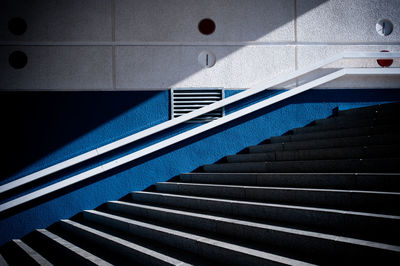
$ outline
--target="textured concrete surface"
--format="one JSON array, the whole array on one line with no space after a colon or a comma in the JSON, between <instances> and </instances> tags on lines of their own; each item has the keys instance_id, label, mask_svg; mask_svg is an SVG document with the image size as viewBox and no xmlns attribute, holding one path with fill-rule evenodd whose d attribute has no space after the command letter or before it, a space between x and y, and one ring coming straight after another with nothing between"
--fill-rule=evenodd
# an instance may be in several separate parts
<instances>
[{"instance_id":1,"label":"textured concrete surface","mask_svg":"<svg viewBox=\"0 0 400 266\"><path fill-rule=\"evenodd\" d=\"M146 89L157 88L180 87L197 87L200 83L204 87L215 87L238 88L246 87L251 83L262 78L271 77L279 73L293 71L294 69L294 48L286 46L276 46L272 47L260 46L216 46L212 47L200 46L164 46L160 47L148 46L125 46L117 48L116 57L117 89L145 88ZM198 55L206 48L216 55L216 63L213 67L204 69L198 64Z\"/></svg>"},{"instance_id":2,"label":"textured concrete surface","mask_svg":"<svg viewBox=\"0 0 400 266\"><path fill-rule=\"evenodd\" d=\"M381 42L400 41L400 22L399 18L400 10L400 0L334 0L328 1L316 6L317 0L296 0L298 14L302 14L297 19L297 31L298 41L303 42L373 42ZM389 19L393 23L394 29L392 33L388 36L382 36L377 33L375 27L378 20L383 18Z\"/></svg>"},{"instance_id":3,"label":"textured concrete surface","mask_svg":"<svg viewBox=\"0 0 400 266\"><path fill-rule=\"evenodd\" d=\"M116 41L171 41L175 42L184 41L196 41L200 42L217 41L294 41L294 35L294 6L292 0L253 0L241 1L221 0L217 1L211 0L198 1L194 0L180 0L170 1L150 0L144 1L118 0L116 4ZM216 29L214 33L206 36L200 33L197 27L199 22L205 18L210 18L216 23Z\"/></svg>"},{"instance_id":4,"label":"textured concrete surface","mask_svg":"<svg viewBox=\"0 0 400 266\"><path fill-rule=\"evenodd\" d=\"M76 46L72 47L56 46L23 46L2 46L0 49L0 90L108 90L112 89L112 72L111 59L112 47L98 47ZM9 54L16 50L24 51L28 58L28 62L26 67L17 70L11 67L8 62Z\"/></svg>"},{"instance_id":5,"label":"textured concrete surface","mask_svg":"<svg viewBox=\"0 0 400 266\"><path fill-rule=\"evenodd\" d=\"M378 52L382 50L387 50L393 52L400 52L400 45L332 45L328 46L320 45L310 45L308 46L300 46L297 48L298 64L299 69L318 63L320 61L331 57L342 52L349 51L357 51ZM347 77L343 77L331 82L322 85L318 88L398 88L400 83L400 76L394 76L376 77L372 76L349 76ZM322 75L320 74L331 72L344 67L359 67L380 68L375 59L362 59L358 60L352 59L345 59L329 65L325 67L321 70L304 77L299 81L302 83L313 79ZM391 67L400 67L400 59L395 59Z\"/></svg>"},{"instance_id":6,"label":"textured concrete surface","mask_svg":"<svg viewBox=\"0 0 400 266\"><path fill-rule=\"evenodd\" d=\"M400 22L397 15L400 10L400 0L345 0L284 0L280 1L266 0L233 1L157 0L142 1L138 0L41 1L5 0L0 4L0 45L17 47L23 43L22 51L31 53L31 46L48 47L59 47L65 62L54 59L50 51L43 51L40 60L28 54L29 66L19 71L6 69L8 50L2 47L3 76L0 89L14 90L74 90L78 89L107 90L117 89L128 90L167 89L171 87L224 87L228 89L248 88L265 78L306 66L342 51L348 50L359 51L400 50ZM397 88L399 83L399 78L352 77L339 79L320 88L360 88L364 87L383 88ZM216 54L217 64L209 69L200 68L197 59L202 50L208 50ZM17 36L10 33L8 29L9 20L16 17L24 19L27 24L27 32ZM394 26L393 32L388 36L381 36L376 31L376 23L383 18L391 20ZM198 29L198 22L205 18L213 19L217 29L210 35L202 35ZM84 72L71 79L71 88L65 85L65 69L71 72L80 71L89 73L95 80L89 86ZM85 47L103 47L115 51L100 55L82 55L79 51ZM40 82L44 65L54 70L49 82ZM358 65L359 60L345 62L350 66ZM362 66L377 66L372 63L361 63ZM107 69L107 73L97 72L101 68ZM94 70L88 70L84 66L91 65ZM4 81L6 75L12 77L9 81ZM400 64L398 59L393 66Z\"/></svg>"},{"instance_id":7,"label":"textured concrete surface","mask_svg":"<svg viewBox=\"0 0 400 266\"><path fill-rule=\"evenodd\" d=\"M43 41L112 41L112 5L112 1L106 0L87 0L83 1L77 0L70 0L66 1L60 0L53 1L43 0L32 0L28 1L20 0L3 0L0 5L0 41L30 41L34 42ZM19 17L24 19L27 24L27 31L22 35L18 36L11 34L8 30L8 21L15 17Z\"/></svg>"}]
</instances>

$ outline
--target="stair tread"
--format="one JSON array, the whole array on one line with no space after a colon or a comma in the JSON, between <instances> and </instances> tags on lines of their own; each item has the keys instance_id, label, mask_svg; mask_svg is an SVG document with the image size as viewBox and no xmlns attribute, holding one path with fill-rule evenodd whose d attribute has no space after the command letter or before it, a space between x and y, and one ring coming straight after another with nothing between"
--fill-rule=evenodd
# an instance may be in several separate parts
<instances>
[{"instance_id":1,"label":"stair tread","mask_svg":"<svg viewBox=\"0 0 400 266\"><path fill-rule=\"evenodd\" d=\"M108 262L83 249L66 240L59 236L45 229L37 229L36 231L47 238L48 239L52 241L53 245L58 245L63 247L68 250L75 255L80 257L87 261L86 263L92 263L98 265L113 265Z\"/></svg>"},{"instance_id":2,"label":"stair tread","mask_svg":"<svg viewBox=\"0 0 400 266\"><path fill-rule=\"evenodd\" d=\"M329 189L307 188L280 187L276 187L254 186L236 185L214 184L193 183L175 182L158 182L155 184L172 185L190 186L209 187L217 187L224 188L224 187L252 189L271 190L277 190L300 191L323 192L347 193L372 194L381 195L389 195L400 196L400 192L377 191L361 190L351 190Z\"/></svg>"},{"instance_id":3,"label":"stair tread","mask_svg":"<svg viewBox=\"0 0 400 266\"><path fill-rule=\"evenodd\" d=\"M229 155L225 157L228 162L261 161L276 161L299 160L309 160L316 159L314 160L329 159L340 159L363 158L378 158L392 156L396 156L400 147L400 144L389 144L385 145L368 145L345 147L314 148L277 151L270 151L255 153Z\"/></svg>"},{"instance_id":4,"label":"stair tread","mask_svg":"<svg viewBox=\"0 0 400 266\"><path fill-rule=\"evenodd\" d=\"M376 134L374 135L366 135L345 137L341 137L324 139L320 139L299 141L283 141L279 143L274 143L262 144L250 146L247 148L252 152L256 152L252 150L262 150L260 149L271 147L271 149L279 147L281 151L282 150L286 150L301 149L296 147L298 147L310 145L322 148L327 147L346 147L370 145L375 145L372 143L376 143L376 140L380 138L386 142L394 139L400 141L397 134Z\"/></svg>"},{"instance_id":5,"label":"stair tread","mask_svg":"<svg viewBox=\"0 0 400 266\"><path fill-rule=\"evenodd\" d=\"M40 254L33 249L21 240L19 239L15 239L11 241L23 252L31 258L31 260L40 265L54 265L52 264Z\"/></svg>"},{"instance_id":6,"label":"stair tread","mask_svg":"<svg viewBox=\"0 0 400 266\"><path fill-rule=\"evenodd\" d=\"M239 224L247 227L251 227L271 231L282 232L295 235L300 235L314 238L318 238L333 241L342 242L365 246L380 248L398 252L400 252L400 246L386 244L377 242L369 241L336 235L310 231L301 230L292 228L279 226L263 223L259 223L218 216L205 214L201 214L179 210L173 210L165 208L126 202L112 201L111 203L138 207L151 210L155 210L172 213L184 216L188 216L196 218L200 218L206 220L211 220L215 222L219 222L235 224ZM214 229L217 230L213 233L217 233L218 229ZM109 214L118 217L117 215Z\"/></svg>"},{"instance_id":7,"label":"stair tread","mask_svg":"<svg viewBox=\"0 0 400 266\"><path fill-rule=\"evenodd\" d=\"M339 110L338 112L339 116L341 114L359 113L373 111L387 111L392 112L393 109L397 109L400 108L400 106L399 102L391 102L387 103L374 105L370 105L362 107L355 108L343 110Z\"/></svg>"},{"instance_id":8,"label":"stair tread","mask_svg":"<svg viewBox=\"0 0 400 266\"><path fill-rule=\"evenodd\" d=\"M347 136L347 137L351 136L370 135L375 135L382 132L389 133L387 132L394 133L400 133L400 128L398 125L388 124L382 124L384 125L366 126L358 126L347 128L331 129L318 132L314 132L291 134L287 134L280 136L274 136L270 138L270 143L279 143L283 141L289 142L293 141L308 140L319 139L321 138L326 139L342 137Z\"/></svg>"},{"instance_id":9,"label":"stair tread","mask_svg":"<svg viewBox=\"0 0 400 266\"><path fill-rule=\"evenodd\" d=\"M367 126L373 126L387 124L394 124L400 121L399 117L395 115L390 116L379 119L374 119L366 118L353 120L349 119L345 120L333 120L332 123L326 123L306 126L304 127L300 127L292 129L293 134L296 134L300 132L310 132L318 130L319 131L323 131L332 129L351 128Z\"/></svg>"},{"instance_id":10,"label":"stair tread","mask_svg":"<svg viewBox=\"0 0 400 266\"><path fill-rule=\"evenodd\" d=\"M115 236L93 228L77 222L70 220L61 220L61 224L70 226L78 229L84 231L88 232L88 233L107 240L107 242L112 243L125 248L136 253L140 253L151 258L155 261L160 261L158 262L168 264L175 265L188 265L188 264L164 254L162 254L156 251L149 249L145 247Z\"/></svg>"},{"instance_id":11,"label":"stair tread","mask_svg":"<svg viewBox=\"0 0 400 266\"><path fill-rule=\"evenodd\" d=\"M242 204L246 205L265 206L284 208L292 209L307 210L328 212L340 214L345 215L351 215L366 216L382 218L389 219L395 219L400 221L400 216L394 215L374 213L352 211L339 209L304 206L286 204L282 204L262 202L258 202L241 200L229 199L225 199L209 197L202 197L198 196L184 195L168 193L156 192L140 191L136 191L131 193L134 197L134 194L139 194L158 195L164 197L184 198L191 199L200 200L204 200L216 202L221 202Z\"/></svg>"},{"instance_id":12,"label":"stair tread","mask_svg":"<svg viewBox=\"0 0 400 266\"><path fill-rule=\"evenodd\" d=\"M155 206L154 205L188 211L194 211L213 215L226 216L242 219L260 221L264 222L290 225L291 227L304 228L308 230L318 230L322 232L333 232L336 234L344 234L363 239L375 240L386 243L399 244L399 240L394 238L394 232L398 232L399 216L388 214L382 214L363 211L356 211L346 210L329 207L297 205L285 203L257 202L245 200L231 199L224 199L213 197L206 197L155 192L133 192L130 199L126 199L130 202ZM384 225L376 228L377 224Z\"/></svg>"},{"instance_id":13,"label":"stair tread","mask_svg":"<svg viewBox=\"0 0 400 266\"><path fill-rule=\"evenodd\" d=\"M237 245L221 241L200 235L185 232L145 222L131 219L107 213L97 211L93 210L89 210L84 212L84 214L90 214L103 217L108 219L112 219L129 225L128 230L133 226L159 233L165 235L167 235L185 239L197 244L196 245L199 250L198 244L205 245L209 247L216 247L220 249L233 251L238 255L246 256L247 255L260 259L273 262L288 264L303 264L304 262L277 255L270 253Z\"/></svg>"},{"instance_id":14,"label":"stair tread","mask_svg":"<svg viewBox=\"0 0 400 266\"><path fill-rule=\"evenodd\" d=\"M332 172L338 173L341 172L346 173L346 172L358 170L359 173L366 172L371 172L371 169L375 170L376 169L380 171L384 170L387 172L399 172L400 158L394 157L392 158L378 158L356 159L332 159L310 160L295 160L263 162L252 162L230 163L209 164L202 167L204 172L247 173L279 172L308 172L312 169L316 172L327 172L327 169Z\"/></svg>"}]
</instances>

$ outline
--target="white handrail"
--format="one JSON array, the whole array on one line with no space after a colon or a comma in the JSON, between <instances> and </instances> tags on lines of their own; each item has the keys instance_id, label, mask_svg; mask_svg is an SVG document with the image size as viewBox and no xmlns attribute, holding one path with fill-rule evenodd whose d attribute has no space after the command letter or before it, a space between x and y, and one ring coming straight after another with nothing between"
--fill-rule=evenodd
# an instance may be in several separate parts
<instances>
[{"instance_id":1,"label":"white handrail","mask_svg":"<svg viewBox=\"0 0 400 266\"><path fill-rule=\"evenodd\" d=\"M262 103L270 103L260 108L276 103L271 100L276 99L282 100L304 91L303 88L309 89L335 79L346 74L391 74L400 74L399 69L391 68L367 69L361 69L354 68L350 69L342 69L318 79L307 83L303 85L236 112L193 129L155 144L143 149L110 162L44 188L0 205L0 212L12 208L25 202L42 196L114 168L168 146L225 123L251 112L256 111L255 107ZM47 168L4 185L0 187L0 193L1 193L66 168L122 146L133 142L146 136L156 133L213 110L227 105L255 94L261 91L293 79L336 61L347 58L400 58L400 53L379 53L357 52L348 53L346 52L328 59L318 64L308 68L291 73L264 83L257 85L252 88L177 118L163 123L86 153Z\"/></svg>"},{"instance_id":2,"label":"white handrail","mask_svg":"<svg viewBox=\"0 0 400 266\"><path fill-rule=\"evenodd\" d=\"M278 85L311 72L341 59L360 58L400 58L400 53L381 53L359 52L344 52L344 53L334 56L310 67L295 71L289 74L285 74L271 80L259 82L253 87L229 97L176 118L157 125L108 144L82 154L51 166L33 173L10 182L0 186L0 194L44 177L85 161L126 145L146 137L162 131L209 112L256 94L264 90Z\"/></svg>"}]
</instances>

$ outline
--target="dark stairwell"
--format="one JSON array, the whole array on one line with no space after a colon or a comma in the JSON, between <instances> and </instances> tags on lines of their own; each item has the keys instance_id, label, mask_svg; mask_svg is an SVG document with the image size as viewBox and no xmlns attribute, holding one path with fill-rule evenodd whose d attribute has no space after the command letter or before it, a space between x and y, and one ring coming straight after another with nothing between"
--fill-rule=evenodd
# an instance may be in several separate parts
<instances>
[{"instance_id":1,"label":"dark stairwell","mask_svg":"<svg viewBox=\"0 0 400 266\"><path fill-rule=\"evenodd\" d=\"M400 260L400 157L398 153L400 146L399 103L394 103L336 112L329 118L315 121L306 127L294 129L285 135L271 138L259 145L249 147L242 153L225 157L216 164L205 165L196 172L182 174L168 182L157 183L146 191L133 192L118 201L107 202L95 210L84 211L68 220L62 220L46 229L37 230L19 240L10 241L1 248L0 265L57 264L73 264L162 265L168 264L221 265L318 264L327 265L360 264L387 265Z\"/></svg>"}]
</instances>

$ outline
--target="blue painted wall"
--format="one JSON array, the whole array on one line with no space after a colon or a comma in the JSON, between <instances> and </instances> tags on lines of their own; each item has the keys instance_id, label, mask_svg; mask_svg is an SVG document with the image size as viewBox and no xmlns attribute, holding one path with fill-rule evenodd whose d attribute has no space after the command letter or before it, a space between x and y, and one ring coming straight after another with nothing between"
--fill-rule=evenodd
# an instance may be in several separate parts
<instances>
[{"instance_id":1,"label":"blue painted wall","mask_svg":"<svg viewBox=\"0 0 400 266\"><path fill-rule=\"evenodd\" d=\"M333 108L346 109L400 100L400 93L396 90L312 90L213 130L135 162L97 177L24 208L18 213L0 219L0 245L12 238L18 238L37 228L44 228L58 220L68 218L84 209L92 209L109 200L116 200L133 190L142 190L159 181L165 181L183 172L189 172L204 164L213 163L226 155L236 153L248 146L257 144L272 136L280 135L293 128L304 126L314 120L330 116ZM164 121L169 118L169 91L153 92L14 92L0 93L1 122L3 129L1 133L2 153L8 155L1 172L0 182L4 183L48 166ZM169 130L135 145L131 145L117 152L90 162L56 176L49 178L48 182L54 182L157 141L197 125L189 124ZM227 113L279 92L271 91L225 108ZM4 201L27 192L16 192L15 195L3 195L0 200ZM225 91L227 98L238 91ZM38 182L37 187L45 185Z\"/></svg>"}]
</instances>

